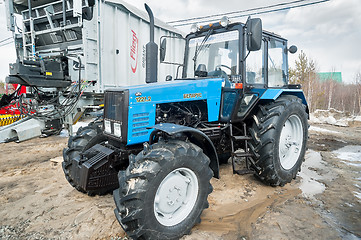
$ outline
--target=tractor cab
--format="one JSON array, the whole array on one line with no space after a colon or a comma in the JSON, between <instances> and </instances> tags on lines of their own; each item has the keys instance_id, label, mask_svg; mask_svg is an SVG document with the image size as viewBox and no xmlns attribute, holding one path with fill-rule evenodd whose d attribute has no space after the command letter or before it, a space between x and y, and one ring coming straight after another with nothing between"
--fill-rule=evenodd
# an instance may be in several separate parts
<instances>
[{"instance_id":1,"label":"tractor cab","mask_svg":"<svg viewBox=\"0 0 361 240\"><path fill-rule=\"evenodd\" d=\"M287 40L273 33L262 31L262 24L260 19L249 19L246 24L239 23L227 24L221 22L199 27L196 31L186 36L186 42L185 62L183 72L183 78L223 76L234 84L239 83L243 83L244 87L262 88L273 87L284 87L288 82Z\"/></svg>"}]
</instances>

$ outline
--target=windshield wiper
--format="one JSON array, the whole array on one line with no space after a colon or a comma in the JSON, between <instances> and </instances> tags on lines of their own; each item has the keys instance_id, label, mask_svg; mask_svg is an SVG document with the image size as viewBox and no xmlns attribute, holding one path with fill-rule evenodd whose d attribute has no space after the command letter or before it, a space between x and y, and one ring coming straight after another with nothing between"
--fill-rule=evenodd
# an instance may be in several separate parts
<instances>
[{"instance_id":1,"label":"windshield wiper","mask_svg":"<svg viewBox=\"0 0 361 240\"><path fill-rule=\"evenodd\" d=\"M206 42L209 38L212 33L213 33L213 29L210 29L207 33L203 40L202 41L199 47L198 48L198 44L196 45L195 54L193 58L194 64L194 71L195 73L196 69L197 58L199 54L204 48Z\"/></svg>"}]
</instances>

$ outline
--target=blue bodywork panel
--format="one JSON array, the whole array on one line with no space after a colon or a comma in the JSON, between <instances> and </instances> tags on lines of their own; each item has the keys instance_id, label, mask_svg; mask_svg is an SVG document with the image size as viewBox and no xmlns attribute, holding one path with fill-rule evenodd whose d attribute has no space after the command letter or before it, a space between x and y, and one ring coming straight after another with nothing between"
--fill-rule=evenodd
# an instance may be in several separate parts
<instances>
[{"instance_id":1,"label":"blue bodywork panel","mask_svg":"<svg viewBox=\"0 0 361 240\"><path fill-rule=\"evenodd\" d=\"M299 97L301 100L302 98L303 105L304 103L307 107L307 102L303 92L302 89L268 89L264 91L264 89L263 88L264 93L261 95L260 99L263 100L276 100L279 96L284 95L293 95ZM254 90L253 88L252 90Z\"/></svg>"},{"instance_id":2,"label":"blue bodywork panel","mask_svg":"<svg viewBox=\"0 0 361 240\"><path fill-rule=\"evenodd\" d=\"M189 80L179 80L170 82L149 84L137 86L128 87L129 91L129 104L128 127L128 134L127 145L131 145L146 142L149 140L150 133L155 129L147 129L155 125L156 109L157 104L180 102L202 100L207 100L208 116L208 122L218 121L219 117L222 83L224 80L220 78L213 78L211 79Z\"/></svg>"}]
</instances>

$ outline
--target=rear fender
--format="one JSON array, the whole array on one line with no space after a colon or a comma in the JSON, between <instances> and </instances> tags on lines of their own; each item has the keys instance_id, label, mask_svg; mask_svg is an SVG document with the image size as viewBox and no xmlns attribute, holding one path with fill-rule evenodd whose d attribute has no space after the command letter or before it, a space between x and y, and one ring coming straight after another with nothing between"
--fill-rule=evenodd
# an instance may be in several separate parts
<instances>
[{"instance_id":1,"label":"rear fender","mask_svg":"<svg viewBox=\"0 0 361 240\"><path fill-rule=\"evenodd\" d=\"M189 141L203 149L203 151L210 159L210 167L212 170L215 178L219 178L219 165L218 156L215 148L212 142L206 134L197 129L189 127L168 123L163 123L161 124L157 124L151 128L156 129L150 134L149 144L153 144L155 135L160 132L164 132L168 135L173 136L180 133L188 138Z\"/></svg>"},{"instance_id":2,"label":"rear fender","mask_svg":"<svg viewBox=\"0 0 361 240\"><path fill-rule=\"evenodd\" d=\"M306 110L307 114L309 114L309 110L305 95L304 96L304 92L300 89L267 89L260 98L260 100L275 100L279 98L281 96L288 95L292 95L296 96L301 99L303 104L306 106Z\"/></svg>"}]
</instances>

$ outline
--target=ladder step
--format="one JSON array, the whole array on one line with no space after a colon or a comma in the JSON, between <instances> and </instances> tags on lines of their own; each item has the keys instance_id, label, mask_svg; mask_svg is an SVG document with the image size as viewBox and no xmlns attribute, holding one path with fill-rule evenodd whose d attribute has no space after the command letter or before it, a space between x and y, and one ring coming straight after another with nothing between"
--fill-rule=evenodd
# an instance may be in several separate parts
<instances>
[{"instance_id":1,"label":"ladder step","mask_svg":"<svg viewBox=\"0 0 361 240\"><path fill-rule=\"evenodd\" d=\"M252 137L248 136L233 136L233 140L237 141L244 140L252 140Z\"/></svg>"},{"instance_id":2,"label":"ladder step","mask_svg":"<svg viewBox=\"0 0 361 240\"><path fill-rule=\"evenodd\" d=\"M234 175L235 174L241 175L252 174L256 172L252 169L242 169L240 170L233 170Z\"/></svg>"},{"instance_id":3,"label":"ladder step","mask_svg":"<svg viewBox=\"0 0 361 240\"><path fill-rule=\"evenodd\" d=\"M242 152L240 153L233 153L234 156L239 157L253 157L255 156L251 153Z\"/></svg>"}]
</instances>

